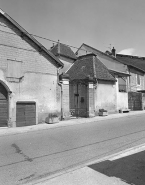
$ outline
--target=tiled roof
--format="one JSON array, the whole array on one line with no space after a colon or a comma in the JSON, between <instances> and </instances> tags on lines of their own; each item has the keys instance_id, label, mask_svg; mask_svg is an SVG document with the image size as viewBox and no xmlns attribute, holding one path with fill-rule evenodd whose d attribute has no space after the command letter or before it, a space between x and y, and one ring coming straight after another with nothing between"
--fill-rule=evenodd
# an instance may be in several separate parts
<instances>
[{"instance_id":1,"label":"tiled roof","mask_svg":"<svg viewBox=\"0 0 145 185\"><path fill-rule=\"evenodd\" d=\"M53 54L57 56L57 55L61 55L72 59L76 59L77 58L75 54L71 49L70 47L64 44L60 43L57 44L50 50Z\"/></svg>"},{"instance_id":2,"label":"tiled roof","mask_svg":"<svg viewBox=\"0 0 145 185\"><path fill-rule=\"evenodd\" d=\"M109 73L109 71L105 65L93 54L87 54L89 55L84 55L78 58L72 66L68 71L67 74L69 74L70 80L82 80L87 78L88 76L93 78L96 77L98 81L99 80L114 81L116 81L114 77Z\"/></svg>"},{"instance_id":3,"label":"tiled roof","mask_svg":"<svg viewBox=\"0 0 145 185\"><path fill-rule=\"evenodd\" d=\"M128 55L117 54L116 56L118 60L124 64L129 65L138 69L145 72L145 57L140 57Z\"/></svg>"},{"instance_id":4,"label":"tiled roof","mask_svg":"<svg viewBox=\"0 0 145 185\"><path fill-rule=\"evenodd\" d=\"M80 48L83 46L85 46L86 50L88 50L88 52L91 52L97 55L101 55L100 54L108 57L119 62L114 56L110 55L108 55L108 54L101 51L88 45L84 43L83 43ZM76 54L78 52L77 50ZM79 49L78 48L78 50L79 50Z\"/></svg>"}]
</instances>

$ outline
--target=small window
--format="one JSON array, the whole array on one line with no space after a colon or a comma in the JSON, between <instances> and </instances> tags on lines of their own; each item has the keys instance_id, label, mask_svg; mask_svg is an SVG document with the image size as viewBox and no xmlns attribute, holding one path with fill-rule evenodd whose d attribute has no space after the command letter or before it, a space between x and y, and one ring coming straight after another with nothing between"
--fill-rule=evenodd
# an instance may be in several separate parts
<instances>
[{"instance_id":1,"label":"small window","mask_svg":"<svg viewBox=\"0 0 145 185\"><path fill-rule=\"evenodd\" d=\"M140 75L137 74L137 85L140 85Z\"/></svg>"},{"instance_id":2,"label":"small window","mask_svg":"<svg viewBox=\"0 0 145 185\"><path fill-rule=\"evenodd\" d=\"M7 61L7 77L10 78L19 78L23 76L22 73L22 61L18 61L9 59Z\"/></svg>"}]
</instances>

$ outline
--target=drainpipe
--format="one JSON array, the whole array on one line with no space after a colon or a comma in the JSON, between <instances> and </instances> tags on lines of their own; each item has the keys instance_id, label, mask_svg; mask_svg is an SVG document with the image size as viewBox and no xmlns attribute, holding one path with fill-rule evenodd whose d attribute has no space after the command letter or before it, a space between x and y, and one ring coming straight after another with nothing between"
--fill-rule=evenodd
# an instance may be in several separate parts
<instances>
[{"instance_id":1,"label":"drainpipe","mask_svg":"<svg viewBox=\"0 0 145 185\"><path fill-rule=\"evenodd\" d=\"M96 85L95 83L95 89L93 89L94 103L94 110L96 116L96 105L95 96L96 98L95 94L97 90L96 91L98 84L98 82L96 72L95 62L95 58L97 58L97 56L94 56L93 59L93 66L94 72L94 76L96 83L95 81Z\"/></svg>"},{"instance_id":2,"label":"drainpipe","mask_svg":"<svg viewBox=\"0 0 145 185\"><path fill-rule=\"evenodd\" d=\"M56 83L60 86L61 90L61 121L63 118L63 100L62 102L63 96L62 83L60 83L58 77L59 79L59 70L63 68L64 67L61 67L57 69L57 77L58 83Z\"/></svg>"}]
</instances>

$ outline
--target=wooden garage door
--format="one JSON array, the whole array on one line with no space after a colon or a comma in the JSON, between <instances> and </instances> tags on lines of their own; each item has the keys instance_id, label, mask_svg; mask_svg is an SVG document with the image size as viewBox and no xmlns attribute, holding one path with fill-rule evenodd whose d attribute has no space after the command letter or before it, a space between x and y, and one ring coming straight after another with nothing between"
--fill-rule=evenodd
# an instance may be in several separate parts
<instances>
[{"instance_id":1,"label":"wooden garage door","mask_svg":"<svg viewBox=\"0 0 145 185\"><path fill-rule=\"evenodd\" d=\"M142 93L136 92L128 92L128 101L129 109L134 110L142 110Z\"/></svg>"},{"instance_id":2,"label":"wooden garage door","mask_svg":"<svg viewBox=\"0 0 145 185\"><path fill-rule=\"evenodd\" d=\"M0 127L5 126L7 126L8 114L8 94L6 89L5 88L1 83L0 86Z\"/></svg>"},{"instance_id":3,"label":"wooden garage door","mask_svg":"<svg viewBox=\"0 0 145 185\"><path fill-rule=\"evenodd\" d=\"M35 125L36 123L36 106L35 102L23 102L21 103L22 102L16 104L16 126L19 127L26 126Z\"/></svg>"}]
</instances>

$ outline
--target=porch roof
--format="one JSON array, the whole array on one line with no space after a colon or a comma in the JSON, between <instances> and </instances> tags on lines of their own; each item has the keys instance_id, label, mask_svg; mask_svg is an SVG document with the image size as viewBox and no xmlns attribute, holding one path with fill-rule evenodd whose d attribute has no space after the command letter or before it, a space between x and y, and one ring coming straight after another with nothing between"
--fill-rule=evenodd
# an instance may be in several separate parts
<instances>
[{"instance_id":1,"label":"porch roof","mask_svg":"<svg viewBox=\"0 0 145 185\"><path fill-rule=\"evenodd\" d=\"M109 70L111 74L118 75L120 77L125 77L132 76L130 74L123 72L116 71L112 70Z\"/></svg>"}]
</instances>

